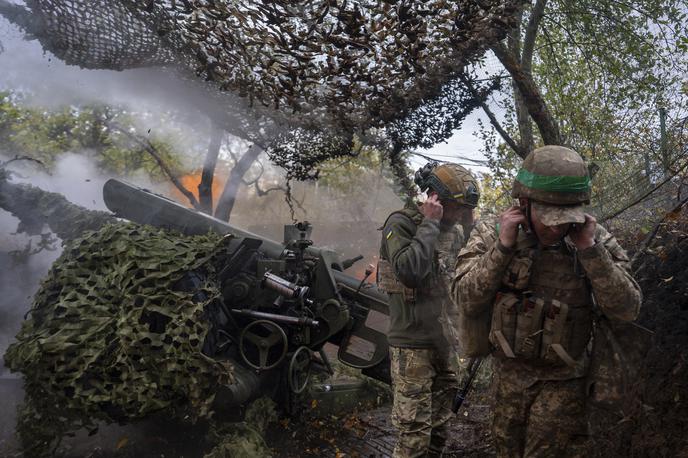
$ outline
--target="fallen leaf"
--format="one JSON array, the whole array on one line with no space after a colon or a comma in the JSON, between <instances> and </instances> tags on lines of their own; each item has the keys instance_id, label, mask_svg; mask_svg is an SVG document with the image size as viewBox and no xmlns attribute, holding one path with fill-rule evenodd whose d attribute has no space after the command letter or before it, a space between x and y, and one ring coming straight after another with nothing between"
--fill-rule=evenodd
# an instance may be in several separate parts
<instances>
[{"instance_id":1,"label":"fallen leaf","mask_svg":"<svg viewBox=\"0 0 688 458\"><path fill-rule=\"evenodd\" d=\"M123 437L117 442L116 446L116 450L118 450L122 448L127 445L128 441L128 439L127 437Z\"/></svg>"}]
</instances>

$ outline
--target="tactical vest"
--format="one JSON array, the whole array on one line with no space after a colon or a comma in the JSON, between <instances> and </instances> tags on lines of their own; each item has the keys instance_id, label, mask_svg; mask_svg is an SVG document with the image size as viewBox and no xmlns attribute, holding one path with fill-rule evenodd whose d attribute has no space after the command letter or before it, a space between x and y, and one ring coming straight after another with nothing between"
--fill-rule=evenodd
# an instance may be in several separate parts
<instances>
[{"instance_id":1,"label":"tactical vest","mask_svg":"<svg viewBox=\"0 0 688 458\"><path fill-rule=\"evenodd\" d=\"M456 227L449 231L440 232L435 247L435 252L432 272L429 279L419 288L408 288L399 280L390 261L381 255L378 262L377 275L377 287L388 294L403 294L405 302L415 302L418 294L428 297L448 297L447 285L439 279L439 275L451 275L453 268L453 262L449 260L453 256L454 262L459 251L462 239ZM422 215L414 209L406 208L391 213L390 217L396 213L400 213L412 220L416 227L422 222Z\"/></svg>"},{"instance_id":2,"label":"tactical vest","mask_svg":"<svg viewBox=\"0 0 688 458\"><path fill-rule=\"evenodd\" d=\"M496 356L531 360L548 365L568 365L575 368L576 362L586 348L591 338L593 315L591 289L577 261L575 247L563 242L557 247L536 248L534 243L528 247L519 249L507 268L502 279L502 287L495 300L489 339L496 348Z\"/></svg>"}]
</instances>

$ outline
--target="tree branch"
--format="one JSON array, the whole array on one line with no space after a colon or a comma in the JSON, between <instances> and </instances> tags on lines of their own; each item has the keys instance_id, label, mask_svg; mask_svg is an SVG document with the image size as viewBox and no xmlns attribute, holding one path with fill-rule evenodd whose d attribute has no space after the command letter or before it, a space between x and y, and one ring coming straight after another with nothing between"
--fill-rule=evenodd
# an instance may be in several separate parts
<instances>
[{"instance_id":1,"label":"tree branch","mask_svg":"<svg viewBox=\"0 0 688 458\"><path fill-rule=\"evenodd\" d=\"M485 112L493 126L503 139L512 149L516 154L525 159L529 151L524 151L511 137L504 129L498 121L495 116L485 102L479 96L471 81L464 75L462 75L461 79L474 97L481 101L480 104L484 112Z\"/></svg>"},{"instance_id":2,"label":"tree branch","mask_svg":"<svg viewBox=\"0 0 688 458\"><path fill-rule=\"evenodd\" d=\"M523 44L523 49L521 57L521 64L524 71L530 74L531 72L533 53L539 25L543 17L545 8L548 0L537 0L532 9L526 29Z\"/></svg>"},{"instance_id":3,"label":"tree branch","mask_svg":"<svg viewBox=\"0 0 688 458\"><path fill-rule=\"evenodd\" d=\"M132 133L115 123L109 123L110 127L118 131L138 144L147 152L151 155L163 172L171 180L174 185L189 201L195 209L199 209L199 203L195 196L180 182L176 175L166 164L155 147L150 141Z\"/></svg>"},{"instance_id":4,"label":"tree branch","mask_svg":"<svg viewBox=\"0 0 688 458\"><path fill-rule=\"evenodd\" d=\"M47 168L43 162L39 160L29 156L23 155L24 156L15 155L15 157L4 162L0 163L0 168L4 168L11 163L17 161L29 161L34 162L40 165L43 169L47 169Z\"/></svg>"},{"instance_id":5,"label":"tree branch","mask_svg":"<svg viewBox=\"0 0 688 458\"><path fill-rule=\"evenodd\" d=\"M543 140L545 144L561 144L561 138L559 129L547 107L543 98L533 80L531 75L523 71L522 67L501 43L497 43L491 48L504 67L511 75L520 92L523 97L525 105L530 115L537 125Z\"/></svg>"},{"instance_id":6,"label":"tree branch","mask_svg":"<svg viewBox=\"0 0 688 458\"><path fill-rule=\"evenodd\" d=\"M630 261L631 266L634 266L647 249L652 241L654 239L660 228L665 222L668 217L675 214L680 211L682 207L688 203L688 197L681 201L671 210L665 213L658 223L657 222L652 231L646 236L641 245ZM635 273L638 269L633 269Z\"/></svg>"},{"instance_id":7,"label":"tree branch","mask_svg":"<svg viewBox=\"0 0 688 458\"><path fill-rule=\"evenodd\" d=\"M268 195L270 192L277 191L282 191L286 192L286 188L282 186L275 186L268 188L264 190L260 188L258 181L255 181L253 184L257 195L261 197Z\"/></svg>"}]
</instances>

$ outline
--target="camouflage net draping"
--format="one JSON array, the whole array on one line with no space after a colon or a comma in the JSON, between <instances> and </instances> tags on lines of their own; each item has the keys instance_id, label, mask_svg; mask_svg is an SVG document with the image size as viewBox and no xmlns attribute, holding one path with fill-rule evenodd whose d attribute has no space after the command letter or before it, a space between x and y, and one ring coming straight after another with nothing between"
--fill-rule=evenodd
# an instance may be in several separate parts
<instances>
[{"instance_id":1,"label":"camouflage net draping","mask_svg":"<svg viewBox=\"0 0 688 458\"><path fill-rule=\"evenodd\" d=\"M131 13L123 2L106 0L60 0L56 1L28 0L27 4L33 13L30 22L23 24L33 36L39 39L44 48L69 64L86 68L122 70L130 68L168 64L175 62L174 54L163 46L162 38L153 32L150 25Z\"/></svg>"},{"instance_id":2,"label":"camouflage net draping","mask_svg":"<svg viewBox=\"0 0 688 458\"><path fill-rule=\"evenodd\" d=\"M391 1L304 0L290 1L192 0L151 0L143 2L128 0L26 0L27 7L3 7L4 0L0 0L0 13L25 29L61 60L86 68L123 69L146 66L163 66L182 70L184 76L203 83L217 108L199 100L198 106L231 133L261 145L287 172L289 179L313 178L323 160L352 155L352 137L367 138L370 128L385 141L374 140L385 151L423 147L444 140L494 88L491 84L481 88L478 96L456 88L468 65L478 60L516 24L518 13L525 0L413 0Z\"/></svg>"},{"instance_id":3,"label":"camouflage net draping","mask_svg":"<svg viewBox=\"0 0 688 458\"><path fill-rule=\"evenodd\" d=\"M406 1L397 2L324 0L278 1L200 0L190 1L154 0L143 2L123 0L27 0L32 16L30 29L46 48L66 62L88 68L120 69L174 63L194 72L200 79L212 81L217 89L230 91L247 99L250 105L266 108L263 113L292 125L304 127L322 126L325 122L348 131L377 126L403 117L429 97L437 95L444 84L463 72L465 65L481 57L490 45L503 38L513 24L522 0L450 1L446 0Z\"/></svg>"},{"instance_id":4,"label":"camouflage net draping","mask_svg":"<svg viewBox=\"0 0 688 458\"><path fill-rule=\"evenodd\" d=\"M188 416L192 419L210 416L213 399L218 388L233 382L233 370L229 363L214 360L200 353L210 324L204 313L205 307L220 295L214 280L214 258L227 239L214 235L187 237L125 222L105 226L97 232L87 232L67 245L39 289L28 319L5 355L6 365L13 371L23 372L25 382L26 398L17 427L25 452L30 456L44 454L52 441L77 428L93 426L96 419L111 422L133 420L164 409L181 418ZM201 272L206 282L188 292L179 284L189 271Z\"/></svg>"},{"instance_id":5,"label":"camouflage net draping","mask_svg":"<svg viewBox=\"0 0 688 458\"><path fill-rule=\"evenodd\" d=\"M116 218L108 212L85 209L70 202L62 194L47 192L29 185L12 183L8 180L9 174L8 170L0 167L0 207L15 216L20 220L17 232L25 232L30 235L40 235L46 223L54 233L63 240L67 241L82 235L85 230L96 230L108 223L116 223Z\"/></svg>"}]
</instances>

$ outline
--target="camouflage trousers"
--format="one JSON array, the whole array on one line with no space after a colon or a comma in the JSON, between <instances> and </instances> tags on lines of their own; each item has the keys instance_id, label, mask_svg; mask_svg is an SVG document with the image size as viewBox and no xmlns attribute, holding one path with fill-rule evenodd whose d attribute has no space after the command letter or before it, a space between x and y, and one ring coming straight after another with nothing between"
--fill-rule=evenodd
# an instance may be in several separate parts
<instances>
[{"instance_id":1,"label":"camouflage trousers","mask_svg":"<svg viewBox=\"0 0 688 458\"><path fill-rule=\"evenodd\" d=\"M586 411L585 378L558 380L536 381L529 385L516 382L506 372L495 373L495 398L493 426L492 430L494 442L498 457L572 457L585 456L585 448L588 436Z\"/></svg>"},{"instance_id":2,"label":"camouflage trousers","mask_svg":"<svg viewBox=\"0 0 688 458\"><path fill-rule=\"evenodd\" d=\"M455 373L451 370L448 355L436 349L417 349L390 347L391 367L394 400L392 414L392 423L398 430L398 440L393 457L410 457L441 456L447 437L447 422L452 417L451 406L458 386Z\"/></svg>"}]
</instances>

